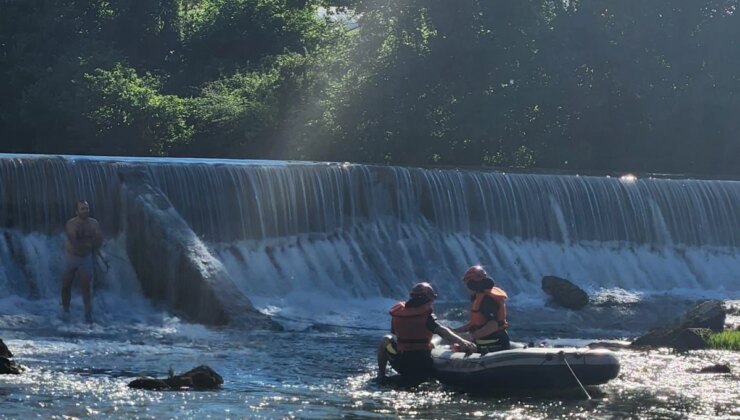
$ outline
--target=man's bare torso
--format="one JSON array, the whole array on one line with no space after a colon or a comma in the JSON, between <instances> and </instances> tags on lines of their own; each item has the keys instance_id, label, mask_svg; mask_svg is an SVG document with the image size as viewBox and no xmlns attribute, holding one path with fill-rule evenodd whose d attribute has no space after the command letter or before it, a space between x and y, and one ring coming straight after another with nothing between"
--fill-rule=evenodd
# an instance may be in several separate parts
<instances>
[{"instance_id":1,"label":"man's bare torso","mask_svg":"<svg viewBox=\"0 0 740 420\"><path fill-rule=\"evenodd\" d=\"M101 237L99 224L96 219L90 218L82 219L77 216L67 221L65 227L67 236L67 240L65 244L65 249L68 254L82 257L91 254L94 248L99 245L99 238ZM74 238L74 241L70 240L70 236Z\"/></svg>"}]
</instances>

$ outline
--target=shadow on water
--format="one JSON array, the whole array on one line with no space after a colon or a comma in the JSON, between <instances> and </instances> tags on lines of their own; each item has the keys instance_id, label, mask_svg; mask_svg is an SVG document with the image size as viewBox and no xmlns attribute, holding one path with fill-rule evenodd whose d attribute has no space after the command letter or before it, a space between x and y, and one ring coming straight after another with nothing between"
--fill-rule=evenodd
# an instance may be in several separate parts
<instances>
[{"instance_id":1,"label":"shadow on water","mask_svg":"<svg viewBox=\"0 0 740 420\"><path fill-rule=\"evenodd\" d=\"M369 388L373 383L377 389L385 389L387 388L400 391L410 391L408 392L422 391L425 389L437 388L441 385L434 381L425 379L406 377L399 375L391 375L386 377L384 381L380 382L376 380L371 380L368 384Z\"/></svg>"},{"instance_id":2,"label":"shadow on water","mask_svg":"<svg viewBox=\"0 0 740 420\"><path fill-rule=\"evenodd\" d=\"M521 399L521 398L540 399L577 400L588 400L588 398L580 388L549 389L523 388L504 389L498 388L477 390L464 388L446 387L447 389L466 394L473 398L500 398L505 397ZM607 394L596 387L587 387L588 392L592 399L597 399L604 398Z\"/></svg>"},{"instance_id":3,"label":"shadow on water","mask_svg":"<svg viewBox=\"0 0 740 420\"><path fill-rule=\"evenodd\" d=\"M400 375L393 375L388 377L381 383L373 379L367 383L367 389L415 392L428 392L433 391L450 392L476 399L505 398L517 398L573 400L583 400L588 398L580 388L575 387L559 389L544 389L520 387L514 388L503 388L499 387L478 389L469 387L446 385L434 380L429 380L410 378L406 378ZM604 398L607 394L598 388L589 386L587 390L592 399Z\"/></svg>"}]
</instances>

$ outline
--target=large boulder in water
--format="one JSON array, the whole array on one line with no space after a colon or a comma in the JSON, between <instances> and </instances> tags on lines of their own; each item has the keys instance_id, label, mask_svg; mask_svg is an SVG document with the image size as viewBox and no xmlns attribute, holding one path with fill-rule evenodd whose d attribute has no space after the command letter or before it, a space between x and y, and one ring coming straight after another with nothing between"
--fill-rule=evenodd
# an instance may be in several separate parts
<instances>
[{"instance_id":1,"label":"large boulder in water","mask_svg":"<svg viewBox=\"0 0 740 420\"><path fill-rule=\"evenodd\" d=\"M690 350L707 348L707 339L712 334L712 330L699 328L679 328L675 329L661 329L653 330L636 340L630 345L636 347L666 347L681 350Z\"/></svg>"},{"instance_id":2,"label":"large boulder in water","mask_svg":"<svg viewBox=\"0 0 740 420\"><path fill-rule=\"evenodd\" d=\"M23 366L10 359L14 356L12 353L0 338L0 374L19 374L25 370Z\"/></svg>"},{"instance_id":3,"label":"large boulder in water","mask_svg":"<svg viewBox=\"0 0 740 420\"><path fill-rule=\"evenodd\" d=\"M239 290L221 262L213 256L206 245L190 227L174 207L164 192L154 186L147 172L141 168L122 165L118 173L121 181L122 207L125 230L127 253L145 294L152 299L165 304L170 309L193 321L214 325L230 324L242 327L261 329L283 330L279 324L255 309L250 300Z\"/></svg>"},{"instance_id":4,"label":"large boulder in water","mask_svg":"<svg viewBox=\"0 0 740 420\"><path fill-rule=\"evenodd\" d=\"M10 358L14 357L12 353L1 339L0 340L0 357Z\"/></svg>"},{"instance_id":5,"label":"large boulder in water","mask_svg":"<svg viewBox=\"0 0 740 420\"><path fill-rule=\"evenodd\" d=\"M224 382L222 377L207 365L201 365L179 376L183 378L189 378L193 388L200 389L212 389L219 388Z\"/></svg>"},{"instance_id":6,"label":"large boulder in water","mask_svg":"<svg viewBox=\"0 0 740 420\"><path fill-rule=\"evenodd\" d=\"M711 300L697 304L688 311L680 322L680 327L687 328L706 328L716 332L723 332L726 316L726 311L724 307L723 302L715 300Z\"/></svg>"},{"instance_id":7,"label":"large boulder in water","mask_svg":"<svg viewBox=\"0 0 740 420\"><path fill-rule=\"evenodd\" d=\"M542 280L542 290L553 298L553 301L560 306L571 309L578 310L582 308L588 304L589 300L588 294L583 290L568 280L554 276L545 276Z\"/></svg>"},{"instance_id":8,"label":"large boulder in water","mask_svg":"<svg viewBox=\"0 0 740 420\"><path fill-rule=\"evenodd\" d=\"M671 338L672 340L669 344L670 347L681 350L704 349L708 347L707 341L713 330L702 328L686 328L677 331Z\"/></svg>"},{"instance_id":9,"label":"large boulder in water","mask_svg":"<svg viewBox=\"0 0 740 420\"><path fill-rule=\"evenodd\" d=\"M20 374L25 368L21 365L8 358L0 356L0 374Z\"/></svg>"},{"instance_id":10,"label":"large boulder in water","mask_svg":"<svg viewBox=\"0 0 740 420\"><path fill-rule=\"evenodd\" d=\"M680 319L666 327L652 330L634 341L631 346L668 347L678 349L699 349L707 347L706 339L714 332L721 332L724 328L726 313L722 301L705 301L697 304L693 307Z\"/></svg>"}]
</instances>

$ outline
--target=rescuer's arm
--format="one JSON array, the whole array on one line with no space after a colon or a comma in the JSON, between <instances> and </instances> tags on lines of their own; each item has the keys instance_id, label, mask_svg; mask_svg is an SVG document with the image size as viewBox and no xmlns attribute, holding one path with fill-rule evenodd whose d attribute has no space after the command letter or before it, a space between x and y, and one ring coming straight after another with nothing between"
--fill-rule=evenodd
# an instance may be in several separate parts
<instances>
[{"instance_id":1,"label":"rescuer's arm","mask_svg":"<svg viewBox=\"0 0 740 420\"><path fill-rule=\"evenodd\" d=\"M463 347L466 353L473 353L476 349L476 345L473 343L464 339L456 334L448 328L443 326L439 326L435 329L434 333L440 336L450 342L456 343Z\"/></svg>"}]
</instances>

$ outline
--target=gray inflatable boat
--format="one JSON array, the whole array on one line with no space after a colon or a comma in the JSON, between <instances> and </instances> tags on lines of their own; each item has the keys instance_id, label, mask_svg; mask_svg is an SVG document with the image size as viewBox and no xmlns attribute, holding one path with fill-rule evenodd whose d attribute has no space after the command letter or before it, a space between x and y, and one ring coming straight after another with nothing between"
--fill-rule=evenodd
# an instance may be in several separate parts
<instances>
[{"instance_id":1,"label":"gray inflatable boat","mask_svg":"<svg viewBox=\"0 0 740 420\"><path fill-rule=\"evenodd\" d=\"M604 349L574 348L550 348L514 346L521 347L484 354L477 354L466 355L460 352L454 352L447 344L433 348L432 353L437 379L443 383L456 386L484 388L524 388L559 389L579 386L576 376L584 386L604 384L618 375L620 368L619 362L614 352Z\"/></svg>"}]
</instances>

